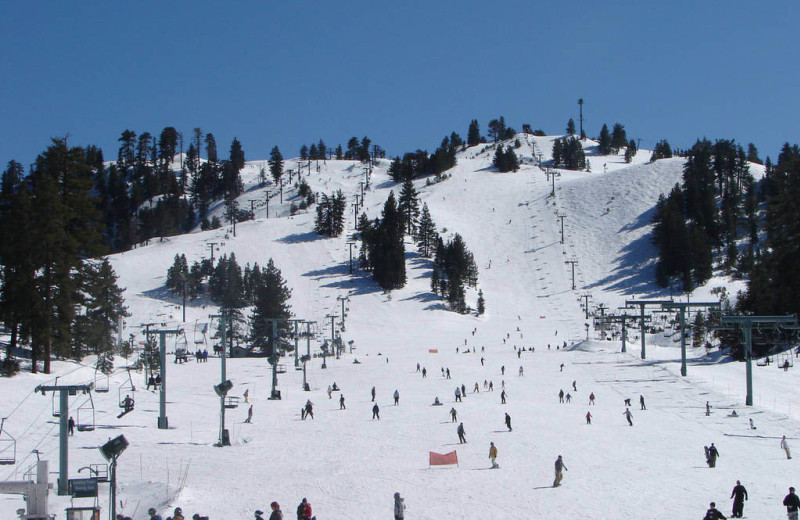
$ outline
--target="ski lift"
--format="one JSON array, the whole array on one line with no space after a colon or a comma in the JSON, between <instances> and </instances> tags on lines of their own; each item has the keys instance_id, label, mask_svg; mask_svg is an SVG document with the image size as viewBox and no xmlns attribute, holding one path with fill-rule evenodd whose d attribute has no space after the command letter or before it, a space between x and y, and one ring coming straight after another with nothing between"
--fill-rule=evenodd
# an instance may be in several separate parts
<instances>
[{"instance_id":1,"label":"ski lift","mask_svg":"<svg viewBox=\"0 0 800 520\"><path fill-rule=\"evenodd\" d=\"M94 381L95 391L99 393L107 393L109 390L109 376L101 372L98 375L98 371L99 370L95 369L95 376Z\"/></svg>"},{"instance_id":2,"label":"ski lift","mask_svg":"<svg viewBox=\"0 0 800 520\"><path fill-rule=\"evenodd\" d=\"M208 323L200 323L196 321L194 329L194 344L199 347L200 345L207 346L207 341L206 335L208 328ZM198 338L198 332L202 334L202 338Z\"/></svg>"},{"instance_id":3,"label":"ski lift","mask_svg":"<svg viewBox=\"0 0 800 520\"><path fill-rule=\"evenodd\" d=\"M8 433L4 428L4 423L7 418L3 418L0 422L0 465L12 465L16 463L16 439Z\"/></svg>"},{"instance_id":4,"label":"ski lift","mask_svg":"<svg viewBox=\"0 0 800 520\"><path fill-rule=\"evenodd\" d=\"M52 408L52 417L60 417L60 403L57 401L56 396L59 392L52 392L51 400ZM59 377L55 377L55 385L58 385L58 381Z\"/></svg>"},{"instance_id":5,"label":"ski lift","mask_svg":"<svg viewBox=\"0 0 800 520\"><path fill-rule=\"evenodd\" d=\"M77 418L76 427L79 432L94 431L95 429L95 409L91 392L89 392L89 398L77 408Z\"/></svg>"},{"instance_id":6,"label":"ski lift","mask_svg":"<svg viewBox=\"0 0 800 520\"><path fill-rule=\"evenodd\" d=\"M120 408L127 408L126 399L130 394L135 393L136 389L133 383L130 372L130 368L127 368L128 380L123 382L120 386L118 390L118 396L119 404Z\"/></svg>"},{"instance_id":7,"label":"ski lift","mask_svg":"<svg viewBox=\"0 0 800 520\"><path fill-rule=\"evenodd\" d=\"M233 409L238 407L240 398L237 396L226 396L225 398L224 407L229 409Z\"/></svg>"}]
</instances>

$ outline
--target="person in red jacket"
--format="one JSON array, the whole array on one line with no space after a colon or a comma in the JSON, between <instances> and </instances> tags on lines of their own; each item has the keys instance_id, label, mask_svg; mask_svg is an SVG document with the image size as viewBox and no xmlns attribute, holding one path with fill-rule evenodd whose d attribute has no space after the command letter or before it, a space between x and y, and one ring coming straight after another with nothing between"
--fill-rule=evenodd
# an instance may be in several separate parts
<instances>
[{"instance_id":1,"label":"person in red jacket","mask_svg":"<svg viewBox=\"0 0 800 520\"><path fill-rule=\"evenodd\" d=\"M298 506L297 511L297 520L310 520L312 516L312 510L310 505L305 497L304 497L301 502Z\"/></svg>"}]
</instances>

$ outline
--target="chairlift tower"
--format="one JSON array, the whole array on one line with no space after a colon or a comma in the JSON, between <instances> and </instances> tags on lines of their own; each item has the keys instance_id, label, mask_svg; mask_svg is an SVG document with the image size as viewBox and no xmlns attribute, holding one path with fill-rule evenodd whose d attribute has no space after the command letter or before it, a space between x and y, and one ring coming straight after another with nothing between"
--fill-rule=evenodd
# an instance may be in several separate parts
<instances>
[{"instance_id":1,"label":"chairlift tower","mask_svg":"<svg viewBox=\"0 0 800 520\"><path fill-rule=\"evenodd\" d=\"M797 326L797 316L721 316L721 324L739 325L743 333L745 345L746 377L746 406L753 406L752 367L752 329L754 323L758 328L759 324L764 324L771 328L777 328L782 323L791 326Z\"/></svg>"},{"instance_id":2,"label":"chairlift tower","mask_svg":"<svg viewBox=\"0 0 800 520\"><path fill-rule=\"evenodd\" d=\"M701 308L720 309L721 305L720 302L668 302L662 305L662 310L671 310L678 309L680 315L681 337L681 375L685 377L687 375L686 352L686 329L685 316L687 309L696 308Z\"/></svg>"},{"instance_id":3,"label":"chairlift tower","mask_svg":"<svg viewBox=\"0 0 800 520\"><path fill-rule=\"evenodd\" d=\"M220 353L221 367L221 375L220 384L214 387L220 397L220 434L217 446L229 446L230 442L228 432L225 427L225 403L227 392L233 385L227 386L226 382L231 383L227 380L226 361L226 331L229 319L229 314L223 313L216 315L209 315L211 319L216 318L220 319L221 327L221 338L222 348Z\"/></svg>"},{"instance_id":4,"label":"chairlift tower","mask_svg":"<svg viewBox=\"0 0 800 520\"><path fill-rule=\"evenodd\" d=\"M640 328L641 344L641 359L646 359L645 346L645 336L646 332L645 319L645 307L649 305L657 305L661 306L670 303L674 300L625 300L625 307L630 307L638 305L640 308L640 322L641 330Z\"/></svg>"},{"instance_id":5,"label":"chairlift tower","mask_svg":"<svg viewBox=\"0 0 800 520\"><path fill-rule=\"evenodd\" d=\"M26 473L25 480L17 481L0 481L0 494L16 494L23 495L26 505L26 514L20 517L25 520L49 520L53 517L48 514L48 495L49 491L48 474L48 460L39 460L36 464L36 476L35 480L26 477L30 474Z\"/></svg>"},{"instance_id":6,"label":"chairlift tower","mask_svg":"<svg viewBox=\"0 0 800 520\"><path fill-rule=\"evenodd\" d=\"M286 321L294 324L294 341L295 363L294 361L295 368L299 367L299 349L298 345L299 337L299 324L306 321L302 319L290 319Z\"/></svg>"},{"instance_id":7,"label":"chairlift tower","mask_svg":"<svg viewBox=\"0 0 800 520\"><path fill-rule=\"evenodd\" d=\"M306 369L307 361L311 359L310 348L311 335L310 328L312 324L316 324L316 321L305 321L306 326L307 352L304 357L303 364L303 387L304 391L309 391L309 386L307 382Z\"/></svg>"},{"instance_id":8,"label":"chairlift tower","mask_svg":"<svg viewBox=\"0 0 800 520\"><path fill-rule=\"evenodd\" d=\"M166 391L167 387L166 368L166 335L171 334L178 335L183 333L183 329L150 329L149 326L146 332L146 336L155 335L159 335L160 361L160 374L161 380L159 402L159 415L157 425L159 429L168 429L168 419L166 415Z\"/></svg>"},{"instance_id":9,"label":"chairlift tower","mask_svg":"<svg viewBox=\"0 0 800 520\"><path fill-rule=\"evenodd\" d=\"M40 392L44 395L48 392L59 392L59 464L58 495L65 495L69 494L68 469L68 439L69 395L78 395L78 392L85 394L91 391L93 387L93 383L88 384L68 385L40 385L35 388L35 392Z\"/></svg>"}]
</instances>

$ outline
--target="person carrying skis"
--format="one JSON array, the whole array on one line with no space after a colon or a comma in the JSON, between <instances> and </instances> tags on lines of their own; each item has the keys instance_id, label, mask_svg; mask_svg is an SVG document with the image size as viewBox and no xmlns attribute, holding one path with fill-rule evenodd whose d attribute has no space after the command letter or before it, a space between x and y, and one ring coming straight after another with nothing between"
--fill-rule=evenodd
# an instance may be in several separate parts
<instances>
[{"instance_id":1,"label":"person carrying skis","mask_svg":"<svg viewBox=\"0 0 800 520\"><path fill-rule=\"evenodd\" d=\"M798 520L798 511L800 508L800 499L795 493L795 488L790 486L789 490L789 494L785 497L783 501L783 505L787 507L787 514L788 520Z\"/></svg>"},{"instance_id":2,"label":"person carrying skis","mask_svg":"<svg viewBox=\"0 0 800 520\"><path fill-rule=\"evenodd\" d=\"M744 501L749 499L746 490L739 480L737 480L736 485L733 489L731 494L731 498L734 499L732 511L732 518L742 518L743 513Z\"/></svg>"},{"instance_id":3,"label":"person carrying skis","mask_svg":"<svg viewBox=\"0 0 800 520\"><path fill-rule=\"evenodd\" d=\"M505 423L507 427L509 432L512 431L511 420L511 418L509 414L507 413L505 413Z\"/></svg>"},{"instance_id":4,"label":"person carrying skis","mask_svg":"<svg viewBox=\"0 0 800 520\"><path fill-rule=\"evenodd\" d=\"M555 469L555 479L552 487L556 487L560 486L563 476L563 471L568 469L563 462L562 455L559 455L554 465Z\"/></svg>"},{"instance_id":5,"label":"person carrying skis","mask_svg":"<svg viewBox=\"0 0 800 520\"><path fill-rule=\"evenodd\" d=\"M492 466L490 467L493 469L499 468L499 466L496 462L496 459L498 454L497 449L493 442L490 442L489 457L491 461Z\"/></svg>"},{"instance_id":6,"label":"person carrying skis","mask_svg":"<svg viewBox=\"0 0 800 520\"><path fill-rule=\"evenodd\" d=\"M781 450L782 448L785 452L787 459L791 459L792 457L791 456L790 449L786 440L786 436L784 435L783 434L782 439L780 444Z\"/></svg>"},{"instance_id":7,"label":"person carrying skis","mask_svg":"<svg viewBox=\"0 0 800 520\"><path fill-rule=\"evenodd\" d=\"M457 428L457 432L459 439L459 443L465 443L467 442L465 438L465 431L464 427L463 422L458 424L460 425Z\"/></svg>"},{"instance_id":8,"label":"person carrying skis","mask_svg":"<svg viewBox=\"0 0 800 520\"><path fill-rule=\"evenodd\" d=\"M716 509L714 502L710 502L710 507L707 511L706 516L705 514L704 520L726 520L726 518L720 511Z\"/></svg>"}]
</instances>

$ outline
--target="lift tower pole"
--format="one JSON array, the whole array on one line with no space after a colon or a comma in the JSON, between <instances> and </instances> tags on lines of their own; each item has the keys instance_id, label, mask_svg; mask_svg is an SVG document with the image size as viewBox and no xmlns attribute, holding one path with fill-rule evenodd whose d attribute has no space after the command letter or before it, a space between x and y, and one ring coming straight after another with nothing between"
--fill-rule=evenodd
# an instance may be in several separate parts
<instances>
[{"instance_id":1,"label":"lift tower pole","mask_svg":"<svg viewBox=\"0 0 800 520\"><path fill-rule=\"evenodd\" d=\"M58 495L69 495L68 465L68 429L69 407L68 397L71 395L77 395L78 392L85 394L89 392L93 389L93 383L88 384L68 385L40 385L35 388L35 391L40 392L44 395L48 392L59 392L59 464Z\"/></svg>"},{"instance_id":2,"label":"lift tower pole","mask_svg":"<svg viewBox=\"0 0 800 520\"><path fill-rule=\"evenodd\" d=\"M641 330L640 328L641 344L641 359L646 359L645 346L645 336L646 332L645 319L645 307L649 305L657 305L662 306L665 304L672 303L672 300L625 300L625 307L632 307L638 305L640 308L640 322Z\"/></svg>"},{"instance_id":3,"label":"lift tower pole","mask_svg":"<svg viewBox=\"0 0 800 520\"><path fill-rule=\"evenodd\" d=\"M157 425L159 429L168 429L168 419L166 415L166 390L167 386L166 369L166 335L171 334L177 335L183 333L183 329L149 329L145 332L149 339L150 335L159 335L160 361L160 374L161 380L159 402L159 415Z\"/></svg>"},{"instance_id":4,"label":"lift tower pole","mask_svg":"<svg viewBox=\"0 0 800 520\"><path fill-rule=\"evenodd\" d=\"M782 323L792 326L797 324L797 318L794 316L721 316L721 323L726 324L739 325L743 332L745 344L746 378L746 406L753 406L752 364L752 332L753 324L765 324L772 328L776 328Z\"/></svg>"},{"instance_id":5,"label":"lift tower pole","mask_svg":"<svg viewBox=\"0 0 800 520\"><path fill-rule=\"evenodd\" d=\"M681 339L681 375L685 377L687 375L686 354L686 324L685 315L687 309L696 308L706 308L719 309L721 306L719 302L669 302L662 305L662 310L671 310L678 309L680 313Z\"/></svg>"}]
</instances>

